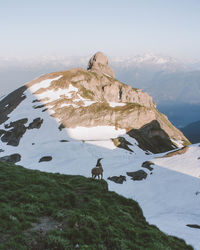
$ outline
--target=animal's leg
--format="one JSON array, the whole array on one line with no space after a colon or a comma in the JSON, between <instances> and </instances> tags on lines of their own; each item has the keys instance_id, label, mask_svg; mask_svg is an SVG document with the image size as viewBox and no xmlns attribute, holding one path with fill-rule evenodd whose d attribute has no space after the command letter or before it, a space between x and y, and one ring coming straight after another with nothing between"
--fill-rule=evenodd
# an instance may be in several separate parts
<instances>
[{"instance_id":1,"label":"animal's leg","mask_svg":"<svg viewBox=\"0 0 200 250\"><path fill-rule=\"evenodd\" d=\"M101 175L101 179L103 179L103 172Z\"/></svg>"}]
</instances>

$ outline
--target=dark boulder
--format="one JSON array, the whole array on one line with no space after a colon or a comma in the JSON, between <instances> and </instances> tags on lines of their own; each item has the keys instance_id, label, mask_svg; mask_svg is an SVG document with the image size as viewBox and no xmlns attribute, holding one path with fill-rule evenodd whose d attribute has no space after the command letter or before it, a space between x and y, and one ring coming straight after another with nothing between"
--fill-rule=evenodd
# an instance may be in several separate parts
<instances>
[{"instance_id":1,"label":"dark boulder","mask_svg":"<svg viewBox=\"0 0 200 250\"><path fill-rule=\"evenodd\" d=\"M21 155L19 154L14 154L6 156L0 158L0 161L3 162L15 163L20 161L21 159Z\"/></svg>"},{"instance_id":2,"label":"dark boulder","mask_svg":"<svg viewBox=\"0 0 200 250\"><path fill-rule=\"evenodd\" d=\"M64 140L60 140L60 142L70 142L68 140L62 139Z\"/></svg>"},{"instance_id":3,"label":"dark boulder","mask_svg":"<svg viewBox=\"0 0 200 250\"><path fill-rule=\"evenodd\" d=\"M115 176L109 177L106 179L116 182L114 183L123 184L124 181L126 181L126 177L122 175L118 176Z\"/></svg>"},{"instance_id":4,"label":"dark boulder","mask_svg":"<svg viewBox=\"0 0 200 250\"><path fill-rule=\"evenodd\" d=\"M46 156L42 157L39 161L39 162L50 161L52 160L52 157L50 156Z\"/></svg>"},{"instance_id":5,"label":"dark boulder","mask_svg":"<svg viewBox=\"0 0 200 250\"><path fill-rule=\"evenodd\" d=\"M147 178L147 173L146 172L142 170L137 170L139 171L131 172L127 172L126 174L131 177L133 177L131 179L135 181L138 180L142 180Z\"/></svg>"}]
</instances>

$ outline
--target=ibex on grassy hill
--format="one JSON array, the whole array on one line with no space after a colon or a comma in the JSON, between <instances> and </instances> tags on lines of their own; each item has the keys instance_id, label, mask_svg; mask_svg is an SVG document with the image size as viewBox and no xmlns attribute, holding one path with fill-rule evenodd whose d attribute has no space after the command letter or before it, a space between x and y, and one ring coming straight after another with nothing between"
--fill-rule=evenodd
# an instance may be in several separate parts
<instances>
[{"instance_id":1,"label":"ibex on grassy hill","mask_svg":"<svg viewBox=\"0 0 200 250\"><path fill-rule=\"evenodd\" d=\"M101 159L102 159L104 158L99 158L97 162L96 167L94 167L91 171L92 175L92 179L93 177L95 179L98 175L98 180L100 177L100 175L102 180L103 176L103 169L101 163L100 164Z\"/></svg>"}]
</instances>

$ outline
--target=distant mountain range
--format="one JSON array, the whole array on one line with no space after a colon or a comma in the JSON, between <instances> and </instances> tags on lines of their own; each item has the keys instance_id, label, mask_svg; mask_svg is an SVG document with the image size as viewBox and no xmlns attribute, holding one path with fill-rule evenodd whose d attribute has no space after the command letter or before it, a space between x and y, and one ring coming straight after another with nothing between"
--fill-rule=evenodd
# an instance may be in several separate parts
<instances>
[{"instance_id":1,"label":"distant mountain range","mask_svg":"<svg viewBox=\"0 0 200 250\"><path fill-rule=\"evenodd\" d=\"M184 134L192 143L196 143L200 142L200 121L196 121L196 122L191 123L186 126L180 130L184 133Z\"/></svg>"}]
</instances>

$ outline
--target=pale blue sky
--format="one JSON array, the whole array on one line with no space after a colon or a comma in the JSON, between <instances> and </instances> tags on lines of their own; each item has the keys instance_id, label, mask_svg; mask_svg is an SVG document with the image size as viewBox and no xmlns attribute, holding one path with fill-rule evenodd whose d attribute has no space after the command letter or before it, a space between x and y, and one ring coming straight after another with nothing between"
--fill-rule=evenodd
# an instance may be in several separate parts
<instances>
[{"instance_id":1,"label":"pale blue sky","mask_svg":"<svg viewBox=\"0 0 200 250\"><path fill-rule=\"evenodd\" d=\"M13 57L48 56L66 56L91 55L97 51L102 51L110 56L119 55L132 55L153 52L151 53L161 54L190 59L200 59L200 0L194 0L98 0L100 1L92 0L0 0L0 57Z\"/></svg>"}]
</instances>

